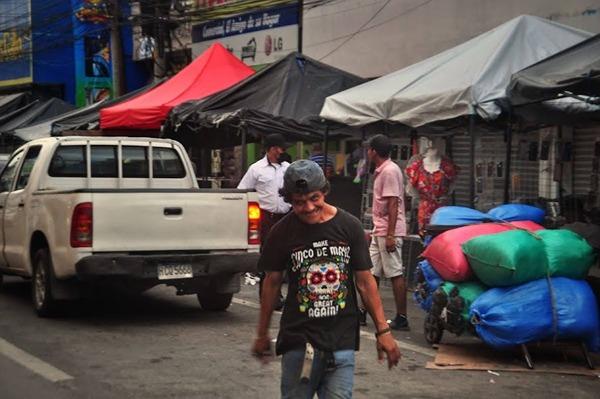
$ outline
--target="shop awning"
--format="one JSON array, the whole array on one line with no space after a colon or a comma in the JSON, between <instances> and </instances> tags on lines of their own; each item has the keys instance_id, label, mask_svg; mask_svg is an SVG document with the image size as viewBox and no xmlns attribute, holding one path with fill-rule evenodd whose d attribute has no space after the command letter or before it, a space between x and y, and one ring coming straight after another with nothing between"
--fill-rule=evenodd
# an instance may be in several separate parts
<instances>
[{"instance_id":1,"label":"shop awning","mask_svg":"<svg viewBox=\"0 0 600 399\"><path fill-rule=\"evenodd\" d=\"M177 105L185 101L201 99L229 87L254 73L254 70L244 64L221 45L217 43L213 45L177 74L158 87L129 101L110 107L102 109L100 113L100 128L108 129L158 130L170 110Z\"/></svg>"},{"instance_id":2,"label":"shop awning","mask_svg":"<svg viewBox=\"0 0 600 399\"><path fill-rule=\"evenodd\" d=\"M153 89L166 81L160 80L128 93L115 99L91 105L59 118L52 123L51 130L51 135L61 135L65 132L77 130L93 130L100 129L100 110L104 108L108 108L132 99Z\"/></svg>"},{"instance_id":3,"label":"shop awning","mask_svg":"<svg viewBox=\"0 0 600 399\"><path fill-rule=\"evenodd\" d=\"M213 146L239 144L239 137L235 137L238 128L243 127L248 133L256 138L266 133L281 133L290 140L318 141L323 139L325 124L318 114L326 97L334 93L353 87L367 80L322 63L298 53L290 53L289 55L229 89L201 101L194 101L182 104L172 111L164 128L171 131L166 134L181 134L198 132L207 136L211 135L217 137L206 137L206 145ZM205 130L219 128L219 132L209 133Z\"/></svg>"},{"instance_id":4,"label":"shop awning","mask_svg":"<svg viewBox=\"0 0 600 399\"><path fill-rule=\"evenodd\" d=\"M464 43L425 60L359 86L328 97L321 112L323 118L354 126L360 126L379 121L395 122L414 127L468 115L477 114L485 120L493 120L501 114L501 108L496 101L506 97L506 90L512 74L547 57L586 39L593 34L542 18L530 16L520 16L503 24Z\"/></svg>"},{"instance_id":5,"label":"shop awning","mask_svg":"<svg viewBox=\"0 0 600 399\"><path fill-rule=\"evenodd\" d=\"M73 105L57 98L51 98L51 99L34 103L25 110L9 120L0 126L0 133L12 135L16 129L34 125L52 119L57 116L76 109Z\"/></svg>"},{"instance_id":6,"label":"shop awning","mask_svg":"<svg viewBox=\"0 0 600 399\"><path fill-rule=\"evenodd\" d=\"M537 63L514 74L507 92L511 103L517 106L525 104L549 100L572 95L598 97L600 96L600 34L591 38Z\"/></svg>"}]
</instances>

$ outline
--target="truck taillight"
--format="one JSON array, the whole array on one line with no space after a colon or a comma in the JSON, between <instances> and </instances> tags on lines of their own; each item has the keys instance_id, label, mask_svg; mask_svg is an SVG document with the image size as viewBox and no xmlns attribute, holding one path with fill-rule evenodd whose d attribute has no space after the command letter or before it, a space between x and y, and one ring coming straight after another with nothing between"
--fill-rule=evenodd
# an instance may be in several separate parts
<instances>
[{"instance_id":1,"label":"truck taillight","mask_svg":"<svg viewBox=\"0 0 600 399\"><path fill-rule=\"evenodd\" d=\"M91 247L93 240L93 209L91 201L85 203L81 203L76 206L73 212L70 240L71 247L77 248L78 247Z\"/></svg>"},{"instance_id":2,"label":"truck taillight","mask_svg":"<svg viewBox=\"0 0 600 399\"><path fill-rule=\"evenodd\" d=\"M260 244L260 225L261 211L258 203L254 202L248 202L248 244L252 245L256 245Z\"/></svg>"}]
</instances>

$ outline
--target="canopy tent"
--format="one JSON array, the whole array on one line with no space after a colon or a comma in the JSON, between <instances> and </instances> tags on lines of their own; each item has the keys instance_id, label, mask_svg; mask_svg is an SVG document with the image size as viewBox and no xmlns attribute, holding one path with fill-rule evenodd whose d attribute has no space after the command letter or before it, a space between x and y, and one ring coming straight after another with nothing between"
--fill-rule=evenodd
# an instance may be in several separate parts
<instances>
[{"instance_id":1,"label":"canopy tent","mask_svg":"<svg viewBox=\"0 0 600 399\"><path fill-rule=\"evenodd\" d=\"M238 129L243 128L256 139L263 133L281 133L290 140L313 141L321 141L326 127L319 115L320 110L326 97L334 93L353 87L367 80L324 64L298 53L294 52L229 89L201 101L192 101L176 107L171 113L165 127L165 131L176 136L203 130L202 144L214 147L237 145L242 139L238 133ZM213 135L206 129L216 129L220 130Z\"/></svg>"},{"instance_id":2,"label":"canopy tent","mask_svg":"<svg viewBox=\"0 0 600 399\"><path fill-rule=\"evenodd\" d=\"M32 105L27 109L4 123L0 127L0 133L4 135L12 135L16 129L34 125L73 110L75 107L71 104L57 98L52 98L48 100L37 102Z\"/></svg>"},{"instance_id":3,"label":"canopy tent","mask_svg":"<svg viewBox=\"0 0 600 399\"><path fill-rule=\"evenodd\" d=\"M172 108L181 103L190 100L200 99L227 88L253 74L254 70L244 64L220 44L216 42L190 64L170 79L158 87L128 101L100 110L100 125L102 129L119 129L158 130L167 115Z\"/></svg>"},{"instance_id":4,"label":"canopy tent","mask_svg":"<svg viewBox=\"0 0 600 399\"><path fill-rule=\"evenodd\" d=\"M0 126L4 125L6 123L17 116L36 105L40 103L40 99L36 100L35 100L16 109L15 109L11 112L0 114Z\"/></svg>"},{"instance_id":5,"label":"canopy tent","mask_svg":"<svg viewBox=\"0 0 600 399\"><path fill-rule=\"evenodd\" d=\"M66 113L61 114L37 124L24 127L23 128L15 129L13 135L18 138L24 141L30 141L38 138L49 137L51 136L52 128L53 124L57 121L59 121L65 118L76 118L80 115L88 115L92 112L96 112L107 102L106 99L79 109L75 109Z\"/></svg>"},{"instance_id":6,"label":"canopy tent","mask_svg":"<svg viewBox=\"0 0 600 399\"><path fill-rule=\"evenodd\" d=\"M398 122L414 128L435 122L476 114L489 121L498 117L502 111L496 100L504 98L511 74L590 37L590 33L534 16L520 16L453 48L410 66L359 86L328 97L321 112L321 117L354 126L360 126L379 121Z\"/></svg>"},{"instance_id":7,"label":"canopy tent","mask_svg":"<svg viewBox=\"0 0 600 399\"><path fill-rule=\"evenodd\" d=\"M51 135L60 135L64 132L80 130L94 130L100 128L100 111L101 109L113 106L129 100L137 96L147 92L162 84L165 80L164 79L152 83L117 98L92 105L78 110L80 112L73 112L59 118L52 123L51 130Z\"/></svg>"},{"instance_id":8,"label":"canopy tent","mask_svg":"<svg viewBox=\"0 0 600 399\"><path fill-rule=\"evenodd\" d=\"M29 99L29 95L25 93L17 93L13 94L4 95L0 96L0 115L5 115L23 107L30 103Z\"/></svg>"},{"instance_id":9,"label":"canopy tent","mask_svg":"<svg viewBox=\"0 0 600 399\"><path fill-rule=\"evenodd\" d=\"M511 81L507 91L510 102L514 105L520 105L554 99L572 94L584 96L600 97L600 35L596 35L591 38L569 48L520 71L512 75Z\"/></svg>"}]
</instances>

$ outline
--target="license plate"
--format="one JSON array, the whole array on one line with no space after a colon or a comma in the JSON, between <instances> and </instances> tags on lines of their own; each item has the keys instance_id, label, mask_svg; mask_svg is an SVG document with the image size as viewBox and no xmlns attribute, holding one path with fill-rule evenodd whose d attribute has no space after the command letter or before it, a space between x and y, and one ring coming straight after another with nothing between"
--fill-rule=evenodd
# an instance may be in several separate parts
<instances>
[{"instance_id":1,"label":"license plate","mask_svg":"<svg viewBox=\"0 0 600 399\"><path fill-rule=\"evenodd\" d=\"M177 264L173 265L158 265L158 280L174 279L193 278L193 273L192 266L188 264Z\"/></svg>"}]
</instances>

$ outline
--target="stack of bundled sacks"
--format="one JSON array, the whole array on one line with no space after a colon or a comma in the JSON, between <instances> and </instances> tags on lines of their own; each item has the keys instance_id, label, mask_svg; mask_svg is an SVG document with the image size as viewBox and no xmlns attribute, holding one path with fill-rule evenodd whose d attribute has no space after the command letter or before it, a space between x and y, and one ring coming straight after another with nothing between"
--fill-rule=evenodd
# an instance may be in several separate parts
<instances>
[{"instance_id":1,"label":"stack of bundled sacks","mask_svg":"<svg viewBox=\"0 0 600 399\"><path fill-rule=\"evenodd\" d=\"M537 223L543 222L544 212L538 208L516 204L499 206L486 213L462 207L444 207L437 210L432 217L432 225L464 225L444 232L431 240L422 255L426 259L419 264L419 281L415 297L422 307L436 317L442 317L446 329L458 334L466 330L475 331L483 341L497 348L502 348L539 340L562 339L583 340L593 352L600 350L600 325L596 300L588 284L583 280L596 259L594 251L584 239L570 230L546 230Z\"/></svg>"}]
</instances>

